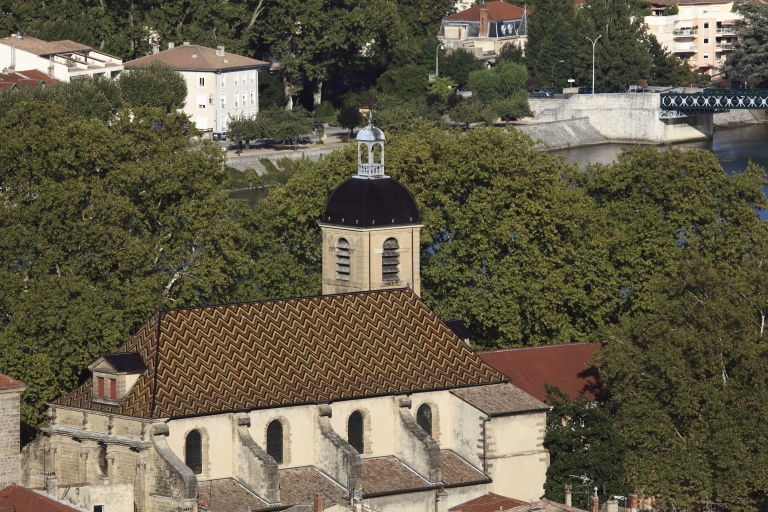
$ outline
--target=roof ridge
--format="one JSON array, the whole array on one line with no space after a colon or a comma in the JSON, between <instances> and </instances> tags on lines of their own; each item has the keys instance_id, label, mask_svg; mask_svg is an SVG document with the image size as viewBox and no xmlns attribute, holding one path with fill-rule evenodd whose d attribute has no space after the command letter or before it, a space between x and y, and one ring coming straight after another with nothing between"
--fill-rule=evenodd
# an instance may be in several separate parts
<instances>
[{"instance_id":1,"label":"roof ridge","mask_svg":"<svg viewBox=\"0 0 768 512\"><path fill-rule=\"evenodd\" d=\"M544 348L558 347L567 346L577 346L592 345L592 343L584 342L573 342L569 343L553 344L544 345L540 345L524 347L514 347L499 349L480 351L475 352L478 354L496 353L507 352L529 350Z\"/></svg>"},{"instance_id":2,"label":"roof ridge","mask_svg":"<svg viewBox=\"0 0 768 512\"><path fill-rule=\"evenodd\" d=\"M205 54L206 47L200 47L202 46L195 44L197 45L194 45L200 52L211 67L215 69L217 68L208 58Z\"/></svg>"}]
</instances>

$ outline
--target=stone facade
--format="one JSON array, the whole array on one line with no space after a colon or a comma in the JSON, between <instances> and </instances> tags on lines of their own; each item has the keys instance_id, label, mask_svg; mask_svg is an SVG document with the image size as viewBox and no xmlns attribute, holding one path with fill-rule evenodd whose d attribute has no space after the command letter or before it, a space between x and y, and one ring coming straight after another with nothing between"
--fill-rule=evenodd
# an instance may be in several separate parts
<instances>
[{"instance_id":1,"label":"stone facade","mask_svg":"<svg viewBox=\"0 0 768 512\"><path fill-rule=\"evenodd\" d=\"M0 489L5 487L11 483L17 483L19 479L20 424L20 397L22 389L13 389L9 390L0 390Z\"/></svg>"}]
</instances>

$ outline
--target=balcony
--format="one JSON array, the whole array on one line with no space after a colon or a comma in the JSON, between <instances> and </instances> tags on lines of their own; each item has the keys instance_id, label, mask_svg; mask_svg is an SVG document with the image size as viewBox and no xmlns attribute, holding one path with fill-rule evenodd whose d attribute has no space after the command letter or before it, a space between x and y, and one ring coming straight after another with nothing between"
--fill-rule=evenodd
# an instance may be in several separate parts
<instances>
[{"instance_id":1,"label":"balcony","mask_svg":"<svg viewBox=\"0 0 768 512\"><path fill-rule=\"evenodd\" d=\"M698 28L682 28L673 30L673 36L676 38L692 37L696 37L698 32Z\"/></svg>"},{"instance_id":2,"label":"balcony","mask_svg":"<svg viewBox=\"0 0 768 512\"><path fill-rule=\"evenodd\" d=\"M674 45L673 52L676 53L694 53L698 50L695 44L685 43L678 43Z\"/></svg>"},{"instance_id":3,"label":"balcony","mask_svg":"<svg viewBox=\"0 0 768 512\"><path fill-rule=\"evenodd\" d=\"M715 43L715 49L719 51L730 51L734 49L734 45L731 43Z\"/></svg>"},{"instance_id":4,"label":"balcony","mask_svg":"<svg viewBox=\"0 0 768 512\"><path fill-rule=\"evenodd\" d=\"M717 27L716 30L716 34L719 35L735 35L735 28L733 27Z\"/></svg>"}]
</instances>

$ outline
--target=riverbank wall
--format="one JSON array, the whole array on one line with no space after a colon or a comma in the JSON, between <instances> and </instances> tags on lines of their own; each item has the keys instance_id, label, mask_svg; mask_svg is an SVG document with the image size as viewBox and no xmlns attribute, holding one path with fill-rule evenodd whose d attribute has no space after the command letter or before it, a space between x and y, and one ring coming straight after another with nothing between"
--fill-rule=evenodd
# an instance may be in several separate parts
<instances>
[{"instance_id":1,"label":"riverbank wall","mask_svg":"<svg viewBox=\"0 0 768 512\"><path fill-rule=\"evenodd\" d=\"M681 118L667 119L659 119L660 94L654 93L643 93L641 94L588 94L574 95L567 99L530 98L529 103L533 116L524 120L531 126L541 123L559 123L565 121L578 121L588 124L608 142L623 142L656 144L700 140L705 140L712 137L714 126L712 113ZM551 142L544 137L540 137L544 146L548 149L581 145L595 144L591 140L577 141L567 146L558 146L555 139Z\"/></svg>"},{"instance_id":2,"label":"riverbank wall","mask_svg":"<svg viewBox=\"0 0 768 512\"><path fill-rule=\"evenodd\" d=\"M274 163L279 160L285 158L296 160L307 158L312 161L318 161L322 156L345 146L336 144L331 146L325 146L313 147L305 149L299 149L295 151L284 151L266 154L262 152L257 154L234 156L226 159L226 165L242 171L253 169L260 175L264 175L267 171L261 161L265 159Z\"/></svg>"},{"instance_id":3,"label":"riverbank wall","mask_svg":"<svg viewBox=\"0 0 768 512\"><path fill-rule=\"evenodd\" d=\"M588 118L573 119L515 126L517 129L530 136L537 144L533 147L537 149L557 149L580 146L602 144L609 141L591 125Z\"/></svg>"}]
</instances>

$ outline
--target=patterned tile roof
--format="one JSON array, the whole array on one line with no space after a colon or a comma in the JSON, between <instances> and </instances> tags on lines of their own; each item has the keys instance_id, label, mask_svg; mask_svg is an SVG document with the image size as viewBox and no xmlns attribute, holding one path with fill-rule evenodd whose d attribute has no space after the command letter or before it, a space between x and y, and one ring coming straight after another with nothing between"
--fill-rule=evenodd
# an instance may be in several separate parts
<instances>
[{"instance_id":1,"label":"patterned tile roof","mask_svg":"<svg viewBox=\"0 0 768 512\"><path fill-rule=\"evenodd\" d=\"M51 499L27 488L14 484L10 484L0 492L0 510L4 511L25 512L79 512L80 510Z\"/></svg>"},{"instance_id":2,"label":"patterned tile roof","mask_svg":"<svg viewBox=\"0 0 768 512\"><path fill-rule=\"evenodd\" d=\"M256 495L243 486L233 478L216 479L198 482L198 502L200 511L225 512L245 512L248 505L251 505L253 511L268 510L276 507L269 505Z\"/></svg>"},{"instance_id":3,"label":"patterned tile roof","mask_svg":"<svg viewBox=\"0 0 768 512\"><path fill-rule=\"evenodd\" d=\"M143 418L163 418L364 397L422 390L446 389L507 381L504 376L484 363L409 289L402 289L170 310L156 315L140 329L119 352L140 352L149 372L140 377L129 395L118 407L92 403L90 381L54 402L58 405L90 409Z\"/></svg>"},{"instance_id":4,"label":"patterned tile roof","mask_svg":"<svg viewBox=\"0 0 768 512\"><path fill-rule=\"evenodd\" d=\"M550 409L547 405L509 383L498 384L474 388L466 388L453 390L450 392L490 416L499 416L544 411Z\"/></svg>"},{"instance_id":5,"label":"patterned tile roof","mask_svg":"<svg viewBox=\"0 0 768 512\"><path fill-rule=\"evenodd\" d=\"M526 502L492 493L487 494L453 507L449 509L449 512L494 512L520 506L527 505Z\"/></svg>"},{"instance_id":6,"label":"patterned tile roof","mask_svg":"<svg viewBox=\"0 0 768 512\"><path fill-rule=\"evenodd\" d=\"M435 486L404 464L400 459L394 456L362 459L362 478L364 497L372 497L433 489Z\"/></svg>"},{"instance_id":7,"label":"patterned tile roof","mask_svg":"<svg viewBox=\"0 0 768 512\"><path fill-rule=\"evenodd\" d=\"M477 353L484 361L509 377L514 385L539 400L544 401L546 397L545 383L556 386L573 400L582 394L593 400L599 400L602 394L596 367L590 363L592 356L601 348L599 344L572 343L567 344L507 349L482 352Z\"/></svg>"},{"instance_id":8,"label":"patterned tile roof","mask_svg":"<svg viewBox=\"0 0 768 512\"><path fill-rule=\"evenodd\" d=\"M288 506L307 504L313 503L316 494L320 493L324 494L324 509L334 503L343 504L348 502L348 491L338 483L314 466L303 467L280 470L280 493L281 505Z\"/></svg>"},{"instance_id":9,"label":"patterned tile roof","mask_svg":"<svg viewBox=\"0 0 768 512\"><path fill-rule=\"evenodd\" d=\"M455 487L490 483L492 479L451 450L442 450L440 463L441 477L443 483L445 487Z\"/></svg>"}]
</instances>

